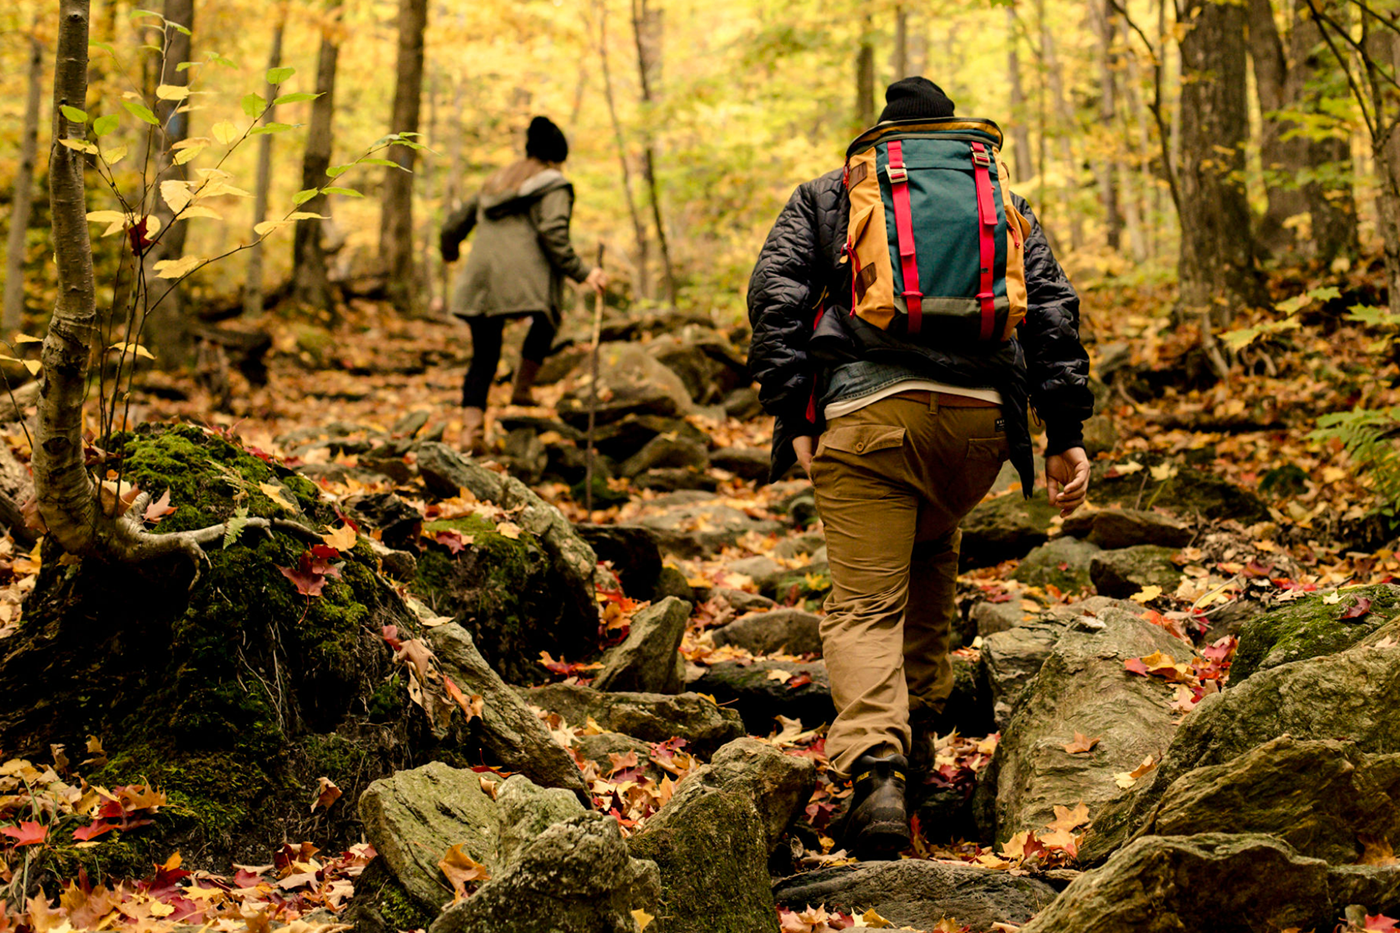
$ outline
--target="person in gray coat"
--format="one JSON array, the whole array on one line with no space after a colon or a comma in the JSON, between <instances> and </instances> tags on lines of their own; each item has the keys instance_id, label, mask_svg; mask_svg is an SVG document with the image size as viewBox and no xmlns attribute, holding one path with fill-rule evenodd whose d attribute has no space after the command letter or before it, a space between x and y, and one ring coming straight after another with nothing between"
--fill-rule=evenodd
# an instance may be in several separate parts
<instances>
[{"instance_id":1,"label":"person in gray coat","mask_svg":"<svg viewBox=\"0 0 1400 933\"><path fill-rule=\"evenodd\" d=\"M532 405L531 387L541 364L549 353L558 328L565 295L565 278L582 283L601 294L608 281L602 268L592 268L577 255L570 241L570 224L574 198L573 187L560 170L568 155L568 143L562 132L549 118L534 117L527 132L525 158L494 173L477 192L447 219L439 241L443 259L450 264L458 259L460 245L475 229L476 241L454 287L451 311L470 325L474 352L462 386L463 423L461 450L474 456L485 452L484 429L488 392L501 356L504 324L511 318L530 317L531 325L524 342L511 404Z\"/></svg>"}]
</instances>

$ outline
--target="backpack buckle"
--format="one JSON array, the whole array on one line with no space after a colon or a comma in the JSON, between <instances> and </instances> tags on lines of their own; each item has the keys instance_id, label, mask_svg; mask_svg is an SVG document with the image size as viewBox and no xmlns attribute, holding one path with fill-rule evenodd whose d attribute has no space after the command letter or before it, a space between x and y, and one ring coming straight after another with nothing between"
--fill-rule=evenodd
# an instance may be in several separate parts
<instances>
[{"instance_id":1,"label":"backpack buckle","mask_svg":"<svg viewBox=\"0 0 1400 933\"><path fill-rule=\"evenodd\" d=\"M989 168L992 163L990 155L980 144L973 144L972 159L975 165L982 167Z\"/></svg>"},{"instance_id":2,"label":"backpack buckle","mask_svg":"<svg viewBox=\"0 0 1400 933\"><path fill-rule=\"evenodd\" d=\"M902 165L886 165L887 176L892 184L899 184L906 183L908 178L908 170Z\"/></svg>"}]
</instances>

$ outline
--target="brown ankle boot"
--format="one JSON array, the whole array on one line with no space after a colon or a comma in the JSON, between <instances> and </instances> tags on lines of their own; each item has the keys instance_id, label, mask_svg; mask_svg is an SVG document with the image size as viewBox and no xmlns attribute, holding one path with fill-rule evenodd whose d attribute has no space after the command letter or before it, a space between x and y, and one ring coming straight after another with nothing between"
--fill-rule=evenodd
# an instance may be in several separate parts
<instances>
[{"instance_id":1,"label":"brown ankle boot","mask_svg":"<svg viewBox=\"0 0 1400 933\"><path fill-rule=\"evenodd\" d=\"M541 367L541 362L522 359L518 367L511 400L512 405L527 407L532 407L536 404L531 391L535 379Z\"/></svg>"},{"instance_id":2,"label":"brown ankle boot","mask_svg":"<svg viewBox=\"0 0 1400 933\"><path fill-rule=\"evenodd\" d=\"M897 860L900 852L910 844L910 833L905 800L908 763L905 757L897 754L880 757L867 754L856 761L853 767L853 792L838 832L840 843L859 861Z\"/></svg>"},{"instance_id":3,"label":"brown ankle boot","mask_svg":"<svg viewBox=\"0 0 1400 933\"><path fill-rule=\"evenodd\" d=\"M485 409L465 406L462 410L462 429L459 445L460 451L467 456L474 457L483 456L487 451L484 435L485 421Z\"/></svg>"}]
</instances>

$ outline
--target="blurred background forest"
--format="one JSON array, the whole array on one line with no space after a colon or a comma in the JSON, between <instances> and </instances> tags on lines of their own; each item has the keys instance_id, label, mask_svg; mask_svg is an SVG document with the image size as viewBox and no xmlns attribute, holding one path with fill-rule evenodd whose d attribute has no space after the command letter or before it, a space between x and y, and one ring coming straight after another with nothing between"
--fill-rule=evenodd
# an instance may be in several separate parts
<instances>
[{"instance_id":1,"label":"blurred background forest","mask_svg":"<svg viewBox=\"0 0 1400 933\"><path fill-rule=\"evenodd\" d=\"M914 3L649 0L534 0L487 6L450 0L328 0L294 4L247 0L170 0L150 12L193 27L193 41L141 10L152 0L100 0L94 3L94 49L88 111L123 115L116 137L135 153L116 168L117 180L138 169L144 124L121 113L123 95L155 101L157 85L189 83L187 136L208 138L215 124L238 115L240 98L262 89L270 63L297 70L279 91L333 91L321 162L346 163L389 131L419 132L427 147L411 175L412 217L381 224L381 207L396 189L391 168L354 179L364 198L330 194L322 233L331 279L368 285L407 230L419 288L410 300L440 307L445 279L435 251L436 231L450 207L518 152L530 116L547 113L564 127L574 148L568 169L580 192L574 231L581 248L605 241L629 296L740 313L743 284L767 228L795 184L839 165L847 140L874 119L885 84L905 74L925 74L943 86L964 114L995 118L1004 128L1016 186L1037 208L1067 269L1085 283L1114 278L1128 285L1170 283L1184 260L1199 303L1258 298L1254 268L1315 261L1342 272L1360 256L1379 254L1378 203L1384 192L1370 137L1394 104L1390 79L1366 74L1366 61L1394 62L1393 14L1351 1L1313 9L1307 0L1123 0ZM42 195L28 211L15 192L42 193L50 122L46 112L56 17L52 2L14 0L0 14L0 204L8 228L27 211L27 234L11 233L5 325L15 328L22 261L24 314L37 325L51 307L54 284ZM285 205L304 188L302 162L317 160L312 101L277 107L268 205ZM224 224L191 221L185 251L207 257L252 238L254 199L228 199ZM212 266L188 283L208 318L240 306L250 269L246 257ZM259 278L275 296L291 278L293 250L284 238L264 247ZM245 144L222 166L252 191L260 148ZM159 76L161 43L185 40L173 58L204 64ZM88 194L92 210L109 206L97 188ZM417 82L416 108L398 102ZM1200 247L1181 249L1183 226ZM102 241L115 263L116 237Z\"/></svg>"}]
</instances>

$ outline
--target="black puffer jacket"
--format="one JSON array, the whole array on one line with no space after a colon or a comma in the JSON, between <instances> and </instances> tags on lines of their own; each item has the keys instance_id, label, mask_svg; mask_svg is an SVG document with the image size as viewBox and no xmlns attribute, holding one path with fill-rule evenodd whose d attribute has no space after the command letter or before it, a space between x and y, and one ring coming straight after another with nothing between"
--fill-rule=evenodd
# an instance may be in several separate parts
<instances>
[{"instance_id":1,"label":"black puffer jacket","mask_svg":"<svg viewBox=\"0 0 1400 933\"><path fill-rule=\"evenodd\" d=\"M1034 480L1026 407L1028 401L1047 425L1048 454L1082 445L1082 423L1092 414L1093 398L1087 384L1089 362L1078 335L1079 299L1052 252L1037 219L1024 200L1013 194L1015 206L1033 225L1024 250L1029 310L1014 339L985 351L920 346L893 338L849 315L850 272L840 260L846 234L849 203L839 169L800 186L774 224L752 275L747 296L753 334L748 366L760 385L760 398L766 410L777 417L773 442L772 478L785 474L795 460L791 442L796 436L820 434L823 425L807 420L808 402L816 397L818 413L824 404L825 375L844 363L873 359L916 370L922 377L952 385L995 388L1002 393L1012 457L1028 497ZM820 309L828 310L813 336Z\"/></svg>"}]
</instances>

